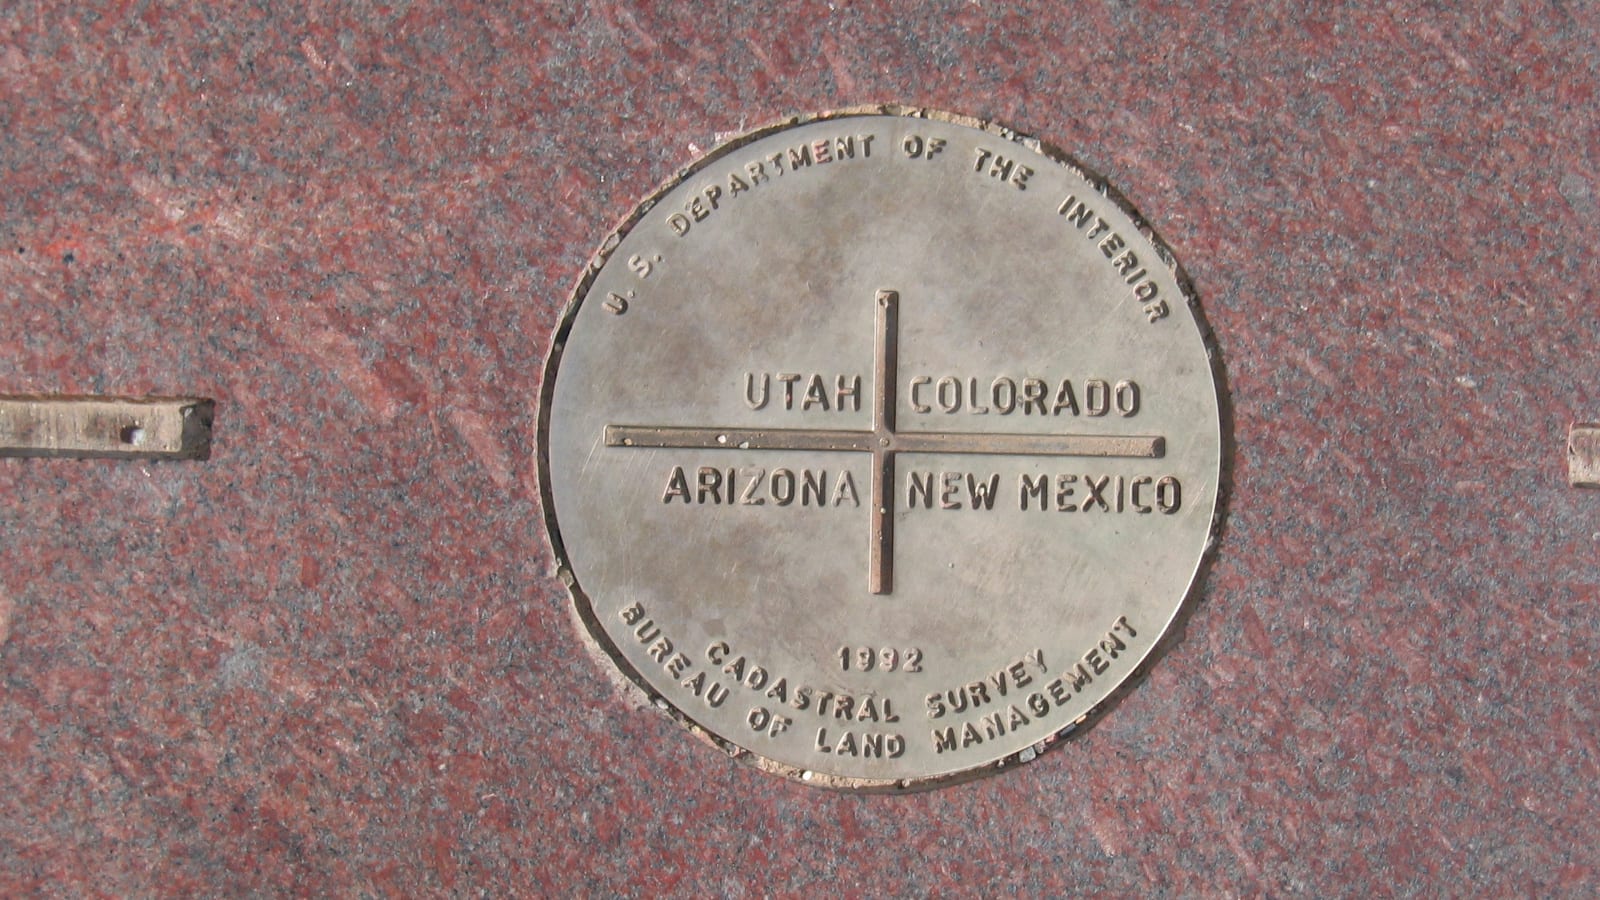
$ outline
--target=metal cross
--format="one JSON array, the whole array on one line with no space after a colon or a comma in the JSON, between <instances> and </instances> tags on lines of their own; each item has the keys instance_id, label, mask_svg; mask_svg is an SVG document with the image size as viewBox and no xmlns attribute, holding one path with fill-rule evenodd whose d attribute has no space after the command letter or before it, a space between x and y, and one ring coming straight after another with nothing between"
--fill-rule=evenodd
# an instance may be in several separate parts
<instances>
[{"instance_id":1,"label":"metal cross","mask_svg":"<svg viewBox=\"0 0 1600 900\"><path fill-rule=\"evenodd\" d=\"M790 450L872 453L868 589L873 594L886 595L892 593L894 460L899 453L932 453L1105 458L1161 458L1164 454L1164 437L1151 436L984 434L940 432L898 432L895 427L898 325L898 291L877 291L871 430L797 429L755 429L694 427L606 426L604 444L613 447L731 450Z\"/></svg>"}]
</instances>

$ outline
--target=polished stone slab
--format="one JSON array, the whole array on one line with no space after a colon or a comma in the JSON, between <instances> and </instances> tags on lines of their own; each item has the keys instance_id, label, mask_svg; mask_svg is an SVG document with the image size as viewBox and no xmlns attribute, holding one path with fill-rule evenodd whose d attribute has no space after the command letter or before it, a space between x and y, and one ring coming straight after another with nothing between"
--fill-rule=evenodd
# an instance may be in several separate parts
<instances>
[{"instance_id":1,"label":"polished stone slab","mask_svg":"<svg viewBox=\"0 0 1600 900\"><path fill-rule=\"evenodd\" d=\"M208 463L0 459L0 893L712 893L956 893L1585 895L1600 887L1600 701L1592 687L1600 642L1600 505L1566 483L1567 427L1598 416L1597 11L1519 3L1187 6L812 3L264 8L13 4L0 17L0 391L19 393L212 396L220 412ZM1001 121L1072 151L1122 189L1184 262L1223 353L1235 443L1229 518L1182 642L1095 728L1019 770L947 790L895 798L836 795L768 777L684 736L665 716L639 714L581 645L539 523L534 404L551 325L597 243L637 200L724 135L799 112L878 102L915 103Z\"/></svg>"}]
</instances>

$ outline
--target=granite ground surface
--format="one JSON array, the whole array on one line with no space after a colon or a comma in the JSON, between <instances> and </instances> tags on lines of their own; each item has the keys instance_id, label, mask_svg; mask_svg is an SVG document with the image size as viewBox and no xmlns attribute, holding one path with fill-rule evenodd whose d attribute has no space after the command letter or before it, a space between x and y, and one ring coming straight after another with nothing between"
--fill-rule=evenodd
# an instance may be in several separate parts
<instances>
[{"instance_id":1,"label":"granite ground surface","mask_svg":"<svg viewBox=\"0 0 1600 900\"><path fill-rule=\"evenodd\" d=\"M523 8L410 4L9 4L0 10L0 392L202 393L219 401L215 454L207 463L0 461L0 894L989 894L1591 895L1600 890L1600 494L1566 486L1563 443L1570 422L1600 419L1599 9L1577 3L1157 4L839 3L541 4ZM1098 728L1014 772L913 797L822 793L739 765L619 693L580 642L543 536L534 453L542 361L557 312L597 242L637 199L727 134L799 112L898 101L990 117L1069 149L1124 191L1180 256L1205 307L1226 364L1235 440L1232 513L1185 638Z\"/></svg>"}]
</instances>

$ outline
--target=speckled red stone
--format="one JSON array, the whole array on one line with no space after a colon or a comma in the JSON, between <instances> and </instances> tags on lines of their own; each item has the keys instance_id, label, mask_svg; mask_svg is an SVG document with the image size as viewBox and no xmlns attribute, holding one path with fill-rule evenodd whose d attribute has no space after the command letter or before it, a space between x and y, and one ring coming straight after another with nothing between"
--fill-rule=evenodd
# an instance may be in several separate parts
<instances>
[{"instance_id":1,"label":"speckled red stone","mask_svg":"<svg viewBox=\"0 0 1600 900\"><path fill-rule=\"evenodd\" d=\"M1600 496L1565 485L1567 425L1600 417L1599 11L1581 5L1251 4L1234 11L970 2L885 6L843 3L347 8L340 10L14 3L0 17L0 391L206 394L219 400L213 458L202 464L0 460L0 894L248 894L960 893L1589 895L1600 889ZM1226 358L1237 445L1229 526L1184 641L1098 728L1029 767L969 785L903 798L830 795L759 774L686 737L667 717L634 712L582 649L537 524L533 409L550 325L593 246L640 196L722 135L791 113L882 101L923 104L995 119L1068 148L1124 189L1185 262Z\"/></svg>"}]
</instances>

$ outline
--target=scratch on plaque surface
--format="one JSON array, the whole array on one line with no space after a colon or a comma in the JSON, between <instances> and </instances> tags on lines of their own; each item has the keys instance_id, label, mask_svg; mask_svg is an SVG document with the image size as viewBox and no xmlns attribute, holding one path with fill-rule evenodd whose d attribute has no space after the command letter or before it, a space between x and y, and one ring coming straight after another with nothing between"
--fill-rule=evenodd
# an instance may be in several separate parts
<instances>
[{"instance_id":1,"label":"scratch on plaque surface","mask_svg":"<svg viewBox=\"0 0 1600 900\"><path fill-rule=\"evenodd\" d=\"M596 453L602 444L604 439L604 434L602 433L595 438L580 470L580 478L586 475Z\"/></svg>"}]
</instances>

